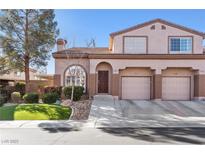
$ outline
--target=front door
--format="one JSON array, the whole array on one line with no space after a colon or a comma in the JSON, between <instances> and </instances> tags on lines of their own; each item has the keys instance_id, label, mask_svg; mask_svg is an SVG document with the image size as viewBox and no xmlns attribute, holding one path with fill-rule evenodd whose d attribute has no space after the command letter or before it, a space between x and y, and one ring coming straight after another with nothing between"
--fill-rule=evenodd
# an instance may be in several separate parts
<instances>
[{"instance_id":1,"label":"front door","mask_svg":"<svg viewBox=\"0 0 205 154\"><path fill-rule=\"evenodd\" d=\"M108 76L108 71L98 71L98 93L108 93L108 79L109 81Z\"/></svg>"}]
</instances>

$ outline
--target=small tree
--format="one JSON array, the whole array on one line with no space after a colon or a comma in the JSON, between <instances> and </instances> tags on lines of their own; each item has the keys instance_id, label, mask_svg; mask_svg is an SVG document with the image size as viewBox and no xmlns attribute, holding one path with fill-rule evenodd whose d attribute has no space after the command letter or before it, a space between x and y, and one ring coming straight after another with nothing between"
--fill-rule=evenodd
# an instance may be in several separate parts
<instances>
[{"instance_id":1,"label":"small tree","mask_svg":"<svg viewBox=\"0 0 205 154\"><path fill-rule=\"evenodd\" d=\"M30 82L29 70L30 66L38 68L42 67L47 65L47 61L50 57L49 53L55 44L55 40L59 32L57 28L57 22L53 20L55 17L54 10L35 10L31 9L21 10L17 10L11 9L13 10L1 10L0 15L0 38L2 41L3 46L3 50L9 61L11 66L20 71L24 71L25 73L26 92L30 91L29 90L29 80Z\"/></svg>"},{"instance_id":2,"label":"small tree","mask_svg":"<svg viewBox=\"0 0 205 154\"><path fill-rule=\"evenodd\" d=\"M67 59L76 58L77 58L77 63L75 63L74 68L75 69L70 70L72 69L67 69L69 70L69 74L73 77L76 77L77 75L78 64L80 64L80 61L85 54L86 53L78 53L67 52L66 51ZM74 90L75 84L72 79L71 85L72 89L71 96L71 102L73 102Z\"/></svg>"}]
</instances>

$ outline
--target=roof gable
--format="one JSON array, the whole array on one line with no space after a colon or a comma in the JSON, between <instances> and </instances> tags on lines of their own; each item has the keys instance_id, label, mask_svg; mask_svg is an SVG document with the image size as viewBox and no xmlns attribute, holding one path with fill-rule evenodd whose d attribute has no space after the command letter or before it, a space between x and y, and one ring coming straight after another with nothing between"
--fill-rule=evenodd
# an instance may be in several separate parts
<instances>
[{"instance_id":1,"label":"roof gable","mask_svg":"<svg viewBox=\"0 0 205 154\"><path fill-rule=\"evenodd\" d=\"M201 36L204 38L205 38L205 33L201 32L198 31L193 29L182 26L168 21L160 19L155 19L144 23L133 26L126 29L111 33L110 36L113 37L117 35L118 35L134 30L139 29L141 28L152 24L158 22L169 26L172 27L185 31Z\"/></svg>"}]
</instances>

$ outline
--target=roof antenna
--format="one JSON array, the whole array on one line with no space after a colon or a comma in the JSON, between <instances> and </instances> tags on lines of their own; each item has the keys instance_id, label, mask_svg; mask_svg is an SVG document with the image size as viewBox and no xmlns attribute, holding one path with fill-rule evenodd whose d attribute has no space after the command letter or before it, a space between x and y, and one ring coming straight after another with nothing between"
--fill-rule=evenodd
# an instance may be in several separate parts
<instances>
[{"instance_id":1,"label":"roof antenna","mask_svg":"<svg viewBox=\"0 0 205 154\"><path fill-rule=\"evenodd\" d=\"M90 48L95 48L96 47L96 43L95 38L91 38L90 40L86 40L85 42L87 47Z\"/></svg>"}]
</instances>

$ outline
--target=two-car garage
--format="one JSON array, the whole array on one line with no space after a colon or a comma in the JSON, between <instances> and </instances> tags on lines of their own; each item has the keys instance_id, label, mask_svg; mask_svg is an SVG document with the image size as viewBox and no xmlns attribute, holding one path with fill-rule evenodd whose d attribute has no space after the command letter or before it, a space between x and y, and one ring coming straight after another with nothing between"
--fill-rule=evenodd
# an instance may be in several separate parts
<instances>
[{"instance_id":1,"label":"two-car garage","mask_svg":"<svg viewBox=\"0 0 205 154\"><path fill-rule=\"evenodd\" d=\"M153 95L152 91L156 85L152 84L153 80L152 79L153 75L152 71L151 71L147 69L130 69L123 72L122 71L121 80L121 99L145 100L148 100L153 99ZM162 71L161 84L161 88L154 90L161 90L161 99L164 100L190 100L192 97L192 92L191 88L193 87L192 84L192 73L190 70L184 69L168 69L164 71Z\"/></svg>"}]
</instances>

